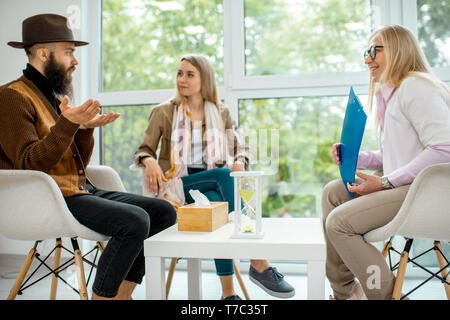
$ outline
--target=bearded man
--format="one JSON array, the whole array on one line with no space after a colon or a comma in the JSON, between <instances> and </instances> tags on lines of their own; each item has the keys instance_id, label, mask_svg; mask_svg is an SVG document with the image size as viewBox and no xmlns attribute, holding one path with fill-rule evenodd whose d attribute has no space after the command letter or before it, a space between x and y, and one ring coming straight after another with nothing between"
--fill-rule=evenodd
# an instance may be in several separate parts
<instances>
[{"instance_id":1,"label":"bearded man","mask_svg":"<svg viewBox=\"0 0 450 320\"><path fill-rule=\"evenodd\" d=\"M65 17L53 14L43 14L24 19L22 26L23 42L8 42L11 47L25 49L29 61L22 77L0 87L0 169L25 169L42 171L50 175L57 183L72 214L80 223L97 232L111 237L100 258L92 290L94 299L130 299L136 284L141 282L145 272L142 240L174 224L176 219L175 211L168 202L132 194L99 190L87 180L85 169L89 162L94 144L93 132L95 127L103 126L114 121L119 117L118 113L100 114L100 101L89 99L79 107L71 107L69 97L72 97L72 75L78 63L74 55L76 47L89 44L82 41L75 41Z\"/></svg>"}]
</instances>

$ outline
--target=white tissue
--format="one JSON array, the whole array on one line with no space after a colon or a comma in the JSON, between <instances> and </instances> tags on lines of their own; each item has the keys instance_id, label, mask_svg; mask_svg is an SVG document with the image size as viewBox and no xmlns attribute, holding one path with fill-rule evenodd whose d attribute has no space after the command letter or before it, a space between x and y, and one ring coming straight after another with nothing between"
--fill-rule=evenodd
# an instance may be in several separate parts
<instances>
[{"instance_id":1,"label":"white tissue","mask_svg":"<svg viewBox=\"0 0 450 320\"><path fill-rule=\"evenodd\" d=\"M195 206L198 207L209 206L210 204L210 202L205 195L200 192L201 191L191 189L190 191L189 189L189 193L194 200L195 202Z\"/></svg>"}]
</instances>

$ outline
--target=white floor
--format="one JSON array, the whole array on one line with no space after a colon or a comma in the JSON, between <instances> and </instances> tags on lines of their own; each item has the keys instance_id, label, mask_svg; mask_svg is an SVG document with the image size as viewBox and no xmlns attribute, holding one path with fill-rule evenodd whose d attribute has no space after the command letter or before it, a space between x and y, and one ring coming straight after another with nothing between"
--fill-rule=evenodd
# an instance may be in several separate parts
<instances>
[{"instance_id":1,"label":"white floor","mask_svg":"<svg viewBox=\"0 0 450 320\"><path fill-rule=\"evenodd\" d=\"M6 255L0 255L0 299L6 299L23 262L26 256ZM307 279L305 274L292 274L288 271L294 269L289 264L279 263L273 263L279 271L285 274L285 279L296 288L296 295L289 299L300 300L306 300L306 291ZM432 280L415 292L410 295L410 299L415 300L446 300L446 296L442 283L437 280ZM182 267L182 263L180 263L175 272L170 292L169 299L183 300L187 300L187 273ZM204 271L202 274L202 289L203 299L218 300L221 295L220 284L219 279L213 271ZM51 281L49 277L24 291L22 295L17 296L16 300L47 300L49 297ZM265 300L278 299L267 294L249 280L247 272L241 271L247 289L252 300L264 299ZM57 299L62 300L79 300L78 295L69 287L60 281L59 282ZM63 277L70 283L75 286L77 282L75 273L73 267L71 267L63 272ZM407 292L423 280L422 279L406 278L403 292ZM145 300L145 284L144 282L134 291L133 298L137 300ZM42 267L30 282L47 273L48 271ZM244 297L239 287L237 280L235 280L235 287L237 292L242 298ZM332 293L328 281L326 281L326 296ZM203 263L207 269L211 269L212 262L207 261ZM90 284L88 290L91 296Z\"/></svg>"}]
</instances>

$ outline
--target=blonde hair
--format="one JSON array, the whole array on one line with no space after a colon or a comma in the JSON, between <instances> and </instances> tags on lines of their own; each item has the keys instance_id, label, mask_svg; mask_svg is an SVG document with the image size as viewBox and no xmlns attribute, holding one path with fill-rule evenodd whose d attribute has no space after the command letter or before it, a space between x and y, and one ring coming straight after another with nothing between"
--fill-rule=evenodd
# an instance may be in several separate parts
<instances>
[{"instance_id":1,"label":"blonde hair","mask_svg":"<svg viewBox=\"0 0 450 320\"><path fill-rule=\"evenodd\" d=\"M449 88L440 80L434 75L428 62L416 38L410 30L405 27L398 25L387 25L373 32L369 39L369 44L374 38L379 38L383 45L386 58L386 66L384 71L380 78L380 84L376 84L371 76L369 86L369 110L372 110L373 104L373 97L375 93L380 87L380 85L386 84L392 87L398 87L405 78L412 76L418 77L432 82L437 86L442 86L446 91L450 93ZM376 125L379 126L379 119L378 112L375 112L377 118Z\"/></svg>"},{"instance_id":2,"label":"blonde hair","mask_svg":"<svg viewBox=\"0 0 450 320\"><path fill-rule=\"evenodd\" d=\"M186 55L181 58L180 63L183 61L187 61L190 63L199 71L201 79L201 89L200 93L204 99L213 103L219 108L219 103L216 84L214 70L209 60L203 55L192 54L190 55ZM177 87L176 95L172 101L176 104L179 104L185 100L186 98L180 94Z\"/></svg>"}]
</instances>

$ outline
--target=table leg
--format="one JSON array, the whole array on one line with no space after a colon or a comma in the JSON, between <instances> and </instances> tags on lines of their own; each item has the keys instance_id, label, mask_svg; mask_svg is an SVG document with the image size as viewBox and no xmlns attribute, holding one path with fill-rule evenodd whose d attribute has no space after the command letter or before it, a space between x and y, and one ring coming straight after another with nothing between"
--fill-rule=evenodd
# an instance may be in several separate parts
<instances>
[{"instance_id":1,"label":"table leg","mask_svg":"<svg viewBox=\"0 0 450 320\"><path fill-rule=\"evenodd\" d=\"M197 258L187 258L188 278L188 300L202 300L202 296L201 265L201 260Z\"/></svg>"},{"instance_id":2,"label":"table leg","mask_svg":"<svg viewBox=\"0 0 450 320\"><path fill-rule=\"evenodd\" d=\"M325 261L308 261L307 270L307 300L325 300Z\"/></svg>"},{"instance_id":3,"label":"table leg","mask_svg":"<svg viewBox=\"0 0 450 320\"><path fill-rule=\"evenodd\" d=\"M166 300L165 272L165 259L162 257L146 257L145 260L146 295L146 299L151 300Z\"/></svg>"}]
</instances>

